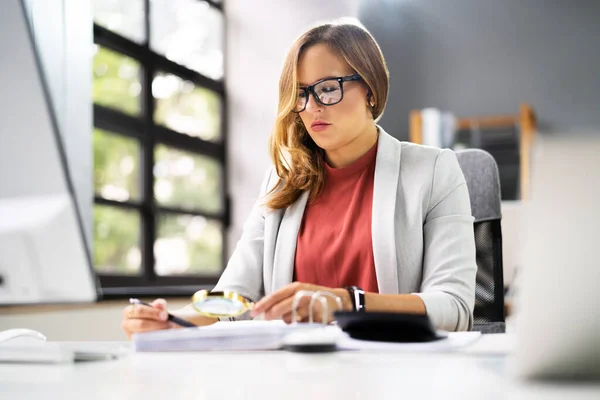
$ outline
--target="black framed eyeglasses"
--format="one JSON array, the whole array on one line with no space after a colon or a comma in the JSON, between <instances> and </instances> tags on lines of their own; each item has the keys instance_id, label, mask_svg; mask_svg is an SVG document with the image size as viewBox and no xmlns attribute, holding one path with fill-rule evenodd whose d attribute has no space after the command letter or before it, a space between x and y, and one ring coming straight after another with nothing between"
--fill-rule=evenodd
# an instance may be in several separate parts
<instances>
[{"instance_id":1,"label":"black framed eyeglasses","mask_svg":"<svg viewBox=\"0 0 600 400\"><path fill-rule=\"evenodd\" d=\"M323 106L329 106L337 104L341 102L343 98L343 82L353 81L357 81L362 79L359 74L355 74L343 77L325 78L309 86L299 88L298 96L295 110L292 112L299 113L304 111L308 102L309 94L312 93L316 101Z\"/></svg>"}]
</instances>

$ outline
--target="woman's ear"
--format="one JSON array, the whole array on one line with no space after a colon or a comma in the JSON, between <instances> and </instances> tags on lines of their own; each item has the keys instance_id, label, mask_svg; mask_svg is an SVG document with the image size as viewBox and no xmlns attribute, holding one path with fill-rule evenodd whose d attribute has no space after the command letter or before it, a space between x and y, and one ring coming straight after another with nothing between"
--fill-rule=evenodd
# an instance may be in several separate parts
<instances>
[{"instance_id":1,"label":"woman's ear","mask_svg":"<svg viewBox=\"0 0 600 400\"><path fill-rule=\"evenodd\" d=\"M372 109L376 106L375 105L372 92L369 88L367 95L367 102L370 108Z\"/></svg>"},{"instance_id":2,"label":"woman's ear","mask_svg":"<svg viewBox=\"0 0 600 400\"><path fill-rule=\"evenodd\" d=\"M371 109L375 107L374 99L373 98L373 94L371 90L369 89L367 93L367 102L368 104Z\"/></svg>"}]
</instances>

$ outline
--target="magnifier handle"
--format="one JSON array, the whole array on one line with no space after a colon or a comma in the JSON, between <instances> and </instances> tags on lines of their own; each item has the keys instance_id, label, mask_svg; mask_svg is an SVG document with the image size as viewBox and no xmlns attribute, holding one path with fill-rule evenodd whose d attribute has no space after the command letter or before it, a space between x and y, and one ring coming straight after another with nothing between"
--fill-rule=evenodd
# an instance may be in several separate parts
<instances>
[{"instance_id":1,"label":"magnifier handle","mask_svg":"<svg viewBox=\"0 0 600 400\"><path fill-rule=\"evenodd\" d=\"M177 324L183 327L196 327L196 325L188 321L181 318L175 316L169 313L168 316L168 320Z\"/></svg>"}]
</instances>

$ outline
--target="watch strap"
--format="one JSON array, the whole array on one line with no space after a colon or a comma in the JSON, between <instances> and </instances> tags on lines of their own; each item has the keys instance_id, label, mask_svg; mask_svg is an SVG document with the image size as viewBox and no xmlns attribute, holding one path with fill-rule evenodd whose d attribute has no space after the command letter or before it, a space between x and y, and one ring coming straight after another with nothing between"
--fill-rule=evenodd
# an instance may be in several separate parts
<instances>
[{"instance_id":1,"label":"watch strap","mask_svg":"<svg viewBox=\"0 0 600 400\"><path fill-rule=\"evenodd\" d=\"M348 292L353 306L353 311L358 312L366 312L365 303L365 291L361 288L357 286L349 286L345 288Z\"/></svg>"}]
</instances>

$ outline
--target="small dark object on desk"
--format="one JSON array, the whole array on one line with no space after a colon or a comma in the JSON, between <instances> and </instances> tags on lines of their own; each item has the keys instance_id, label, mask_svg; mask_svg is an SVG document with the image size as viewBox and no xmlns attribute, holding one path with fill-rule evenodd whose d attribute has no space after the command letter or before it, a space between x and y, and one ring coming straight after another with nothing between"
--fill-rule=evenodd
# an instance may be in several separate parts
<instances>
[{"instance_id":1,"label":"small dark object on desk","mask_svg":"<svg viewBox=\"0 0 600 400\"><path fill-rule=\"evenodd\" d=\"M437 334L427 315L378 312L363 312L339 311L334 314L339 327L353 339L386 342L426 342L433 341L445 338L445 336Z\"/></svg>"}]
</instances>

